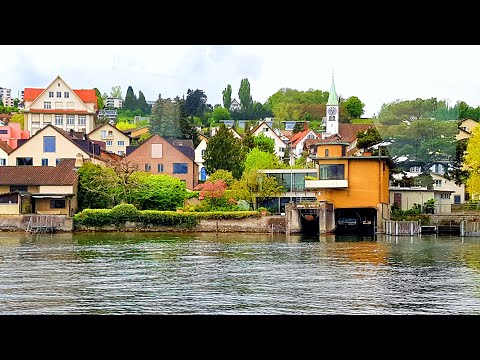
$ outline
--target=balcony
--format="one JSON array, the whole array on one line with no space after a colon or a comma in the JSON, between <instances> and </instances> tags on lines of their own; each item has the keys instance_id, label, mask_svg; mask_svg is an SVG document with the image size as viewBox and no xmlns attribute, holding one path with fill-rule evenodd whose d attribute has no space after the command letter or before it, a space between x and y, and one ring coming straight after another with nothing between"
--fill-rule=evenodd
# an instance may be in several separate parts
<instances>
[{"instance_id":1,"label":"balcony","mask_svg":"<svg viewBox=\"0 0 480 360\"><path fill-rule=\"evenodd\" d=\"M319 189L338 188L348 188L348 180L305 180L305 188L308 189Z\"/></svg>"}]
</instances>

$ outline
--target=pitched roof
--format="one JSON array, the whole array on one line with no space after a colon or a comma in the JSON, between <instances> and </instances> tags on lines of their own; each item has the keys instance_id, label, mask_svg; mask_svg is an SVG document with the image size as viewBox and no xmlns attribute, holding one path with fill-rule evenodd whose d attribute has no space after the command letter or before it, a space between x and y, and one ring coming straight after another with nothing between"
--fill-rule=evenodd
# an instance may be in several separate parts
<instances>
[{"instance_id":1,"label":"pitched roof","mask_svg":"<svg viewBox=\"0 0 480 360\"><path fill-rule=\"evenodd\" d=\"M316 133L314 131L310 129L306 129L306 130L297 133L290 139L292 146L293 147L294 147L311 132L312 132Z\"/></svg>"},{"instance_id":2,"label":"pitched roof","mask_svg":"<svg viewBox=\"0 0 480 360\"><path fill-rule=\"evenodd\" d=\"M77 96L79 96L82 101L88 103L96 103L97 101L96 93L94 89L90 90L82 89L73 89L73 90ZM25 88L24 91L24 101L32 101L36 99L45 89L46 88Z\"/></svg>"},{"instance_id":3,"label":"pitched roof","mask_svg":"<svg viewBox=\"0 0 480 360\"><path fill-rule=\"evenodd\" d=\"M350 143L354 141L357 137L357 133L360 131L364 131L374 126L371 124L355 124L343 123L339 123L339 133L342 139L342 140L347 141Z\"/></svg>"},{"instance_id":4,"label":"pitched roof","mask_svg":"<svg viewBox=\"0 0 480 360\"><path fill-rule=\"evenodd\" d=\"M73 185L77 178L77 173L74 169L75 159L63 159L56 167L50 166L2 166L0 173L0 185L56 185L60 186L65 185Z\"/></svg>"},{"instance_id":5,"label":"pitched roof","mask_svg":"<svg viewBox=\"0 0 480 360\"><path fill-rule=\"evenodd\" d=\"M134 152L137 149L143 146L148 142L154 137L157 136L161 139L169 143L176 149L189 158L193 161L195 157L195 154L193 146L193 141L189 139L185 139L165 138L157 134L150 136L149 138L139 145L131 146L126 146L126 156L128 156Z\"/></svg>"},{"instance_id":6,"label":"pitched roof","mask_svg":"<svg viewBox=\"0 0 480 360\"><path fill-rule=\"evenodd\" d=\"M290 140L291 140L294 135L292 130L280 130L281 133Z\"/></svg>"},{"instance_id":7,"label":"pitched roof","mask_svg":"<svg viewBox=\"0 0 480 360\"><path fill-rule=\"evenodd\" d=\"M338 106L339 104L337 95L335 87L333 73L332 76L332 81L328 100L326 105L329 106L329 105Z\"/></svg>"},{"instance_id":8,"label":"pitched roof","mask_svg":"<svg viewBox=\"0 0 480 360\"><path fill-rule=\"evenodd\" d=\"M1 140L0 141L0 149L1 149L7 153L8 154L9 154L13 151L13 147L12 149L8 144Z\"/></svg>"}]
</instances>

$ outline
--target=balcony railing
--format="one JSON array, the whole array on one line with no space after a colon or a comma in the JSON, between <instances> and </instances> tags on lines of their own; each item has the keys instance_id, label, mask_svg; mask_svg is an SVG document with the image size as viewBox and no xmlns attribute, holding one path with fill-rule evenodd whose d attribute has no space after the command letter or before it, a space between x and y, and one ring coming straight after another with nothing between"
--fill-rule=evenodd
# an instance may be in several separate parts
<instances>
[{"instance_id":1,"label":"balcony railing","mask_svg":"<svg viewBox=\"0 0 480 360\"><path fill-rule=\"evenodd\" d=\"M348 180L305 180L305 188L310 189L314 189L333 188L348 188Z\"/></svg>"}]
</instances>

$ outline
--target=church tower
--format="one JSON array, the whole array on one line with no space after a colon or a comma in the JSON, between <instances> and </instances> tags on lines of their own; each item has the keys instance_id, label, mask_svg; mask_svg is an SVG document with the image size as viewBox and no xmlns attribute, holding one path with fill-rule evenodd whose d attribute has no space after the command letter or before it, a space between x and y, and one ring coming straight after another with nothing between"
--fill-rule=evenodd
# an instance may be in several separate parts
<instances>
[{"instance_id":1,"label":"church tower","mask_svg":"<svg viewBox=\"0 0 480 360\"><path fill-rule=\"evenodd\" d=\"M335 89L334 78L332 73L332 81L328 101L326 105L326 126L325 131L327 136L333 135L339 133L339 106L337 94Z\"/></svg>"}]
</instances>

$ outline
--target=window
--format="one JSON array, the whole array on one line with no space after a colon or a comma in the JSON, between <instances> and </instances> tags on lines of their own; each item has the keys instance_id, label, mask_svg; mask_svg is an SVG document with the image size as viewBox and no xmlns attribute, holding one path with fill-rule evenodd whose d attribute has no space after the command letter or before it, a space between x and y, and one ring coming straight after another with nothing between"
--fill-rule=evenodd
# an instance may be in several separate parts
<instances>
[{"instance_id":1,"label":"window","mask_svg":"<svg viewBox=\"0 0 480 360\"><path fill-rule=\"evenodd\" d=\"M81 125L86 125L86 116L84 115L79 115L78 118L78 124Z\"/></svg>"},{"instance_id":2,"label":"window","mask_svg":"<svg viewBox=\"0 0 480 360\"><path fill-rule=\"evenodd\" d=\"M17 157L16 160L16 165L19 166L33 166L33 158L29 157Z\"/></svg>"},{"instance_id":3,"label":"window","mask_svg":"<svg viewBox=\"0 0 480 360\"><path fill-rule=\"evenodd\" d=\"M124 156L124 151L118 151L117 153L119 154L117 155Z\"/></svg>"},{"instance_id":4,"label":"window","mask_svg":"<svg viewBox=\"0 0 480 360\"><path fill-rule=\"evenodd\" d=\"M62 158L56 158L56 165L58 165L62 160Z\"/></svg>"},{"instance_id":5,"label":"window","mask_svg":"<svg viewBox=\"0 0 480 360\"><path fill-rule=\"evenodd\" d=\"M42 158L42 166L48 166L48 158Z\"/></svg>"},{"instance_id":6,"label":"window","mask_svg":"<svg viewBox=\"0 0 480 360\"><path fill-rule=\"evenodd\" d=\"M57 91L57 98L61 98L62 92L61 91Z\"/></svg>"},{"instance_id":7,"label":"window","mask_svg":"<svg viewBox=\"0 0 480 360\"><path fill-rule=\"evenodd\" d=\"M2 130L4 129L0 130L0 134L8 134L8 130Z\"/></svg>"},{"instance_id":8,"label":"window","mask_svg":"<svg viewBox=\"0 0 480 360\"><path fill-rule=\"evenodd\" d=\"M69 98L69 92L64 92L64 98Z\"/></svg>"},{"instance_id":9,"label":"window","mask_svg":"<svg viewBox=\"0 0 480 360\"><path fill-rule=\"evenodd\" d=\"M101 138L104 139L106 138L106 130L102 130L101 133Z\"/></svg>"},{"instance_id":10,"label":"window","mask_svg":"<svg viewBox=\"0 0 480 360\"><path fill-rule=\"evenodd\" d=\"M23 192L27 192L28 190L28 186L26 185L11 185L10 188L10 192L14 192L16 191Z\"/></svg>"},{"instance_id":11,"label":"window","mask_svg":"<svg viewBox=\"0 0 480 360\"><path fill-rule=\"evenodd\" d=\"M410 168L410 172L419 173L421 172L421 167L419 166L411 166Z\"/></svg>"},{"instance_id":12,"label":"window","mask_svg":"<svg viewBox=\"0 0 480 360\"><path fill-rule=\"evenodd\" d=\"M285 147L279 147L279 152L285 152Z\"/></svg>"},{"instance_id":13,"label":"window","mask_svg":"<svg viewBox=\"0 0 480 360\"><path fill-rule=\"evenodd\" d=\"M120 146L124 146L125 144L123 140L121 141L117 141L117 145Z\"/></svg>"},{"instance_id":14,"label":"window","mask_svg":"<svg viewBox=\"0 0 480 360\"><path fill-rule=\"evenodd\" d=\"M329 121L334 121L335 119L335 117L333 116L329 116L329 120L328 118Z\"/></svg>"},{"instance_id":15,"label":"window","mask_svg":"<svg viewBox=\"0 0 480 360\"><path fill-rule=\"evenodd\" d=\"M188 172L188 164L186 163L173 163L173 174L187 174Z\"/></svg>"},{"instance_id":16,"label":"window","mask_svg":"<svg viewBox=\"0 0 480 360\"><path fill-rule=\"evenodd\" d=\"M320 165L320 180L343 180L344 178L344 165L342 164L337 164L335 165Z\"/></svg>"},{"instance_id":17,"label":"window","mask_svg":"<svg viewBox=\"0 0 480 360\"><path fill-rule=\"evenodd\" d=\"M151 164L145 164L145 171L149 172L150 170L151 172Z\"/></svg>"},{"instance_id":18,"label":"window","mask_svg":"<svg viewBox=\"0 0 480 360\"><path fill-rule=\"evenodd\" d=\"M70 125L70 126L74 126L75 122L75 118L74 115L67 115L67 126Z\"/></svg>"},{"instance_id":19,"label":"window","mask_svg":"<svg viewBox=\"0 0 480 360\"><path fill-rule=\"evenodd\" d=\"M206 153L206 150L205 149L201 151L201 157L204 157Z\"/></svg>"},{"instance_id":20,"label":"window","mask_svg":"<svg viewBox=\"0 0 480 360\"><path fill-rule=\"evenodd\" d=\"M106 142L106 146L113 146L113 141L111 140L107 140Z\"/></svg>"},{"instance_id":21,"label":"window","mask_svg":"<svg viewBox=\"0 0 480 360\"><path fill-rule=\"evenodd\" d=\"M163 156L163 144L151 144L151 158L162 158Z\"/></svg>"},{"instance_id":22,"label":"window","mask_svg":"<svg viewBox=\"0 0 480 360\"><path fill-rule=\"evenodd\" d=\"M270 128L266 127L264 129L263 127L263 132L268 132L268 129Z\"/></svg>"},{"instance_id":23,"label":"window","mask_svg":"<svg viewBox=\"0 0 480 360\"><path fill-rule=\"evenodd\" d=\"M158 173L162 173L164 170L163 164L158 164L157 167Z\"/></svg>"},{"instance_id":24,"label":"window","mask_svg":"<svg viewBox=\"0 0 480 360\"><path fill-rule=\"evenodd\" d=\"M441 187L442 185L442 180L434 180L434 187Z\"/></svg>"},{"instance_id":25,"label":"window","mask_svg":"<svg viewBox=\"0 0 480 360\"><path fill-rule=\"evenodd\" d=\"M62 126L63 124L63 115L55 115L55 125L57 125L58 127L58 125Z\"/></svg>"},{"instance_id":26,"label":"window","mask_svg":"<svg viewBox=\"0 0 480 360\"><path fill-rule=\"evenodd\" d=\"M49 101L45 101L44 104L44 109L51 109L51 102Z\"/></svg>"},{"instance_id":27,"label":"window","mask_svg":"<svg viewBox=\"0 0 480 360\"><path fill-rule=\"evenodd\" d=\"M43 152L56 152L56 149L55 136L44 136L43 139Z\"/></svg>"},{"instance_id":28,"label":"window","mask_svg":"<svg viewBox=\"0 0 480 360\"><path fill-rule=\"evenodd\" d=\"M50 207L51 209L60 208L65 208L65 200L61 199L63 200L52 199L54 200L50 200Z\"/></svg>"},{"instance_id":29,"label":"window","mask_svg":"<svg viewBox=\"0 0 480 360\"><path fill-rule=\"evenodd\" d=\"M0 166L6 166L6 159L2 159L4 158L0 159Z\"/></svg>"},{"instance_id":30,"label":"window","mask_svg":"<svg viewBox=\"0 0 480 360\"><path fill-rule=\"evenodd\" d=\"M329 149L325 149L325 157L329 157Z\"/></svg>"},{"instance_id":31,"label":"window","mask_svg":"<svg viewBox=\"0 0 480 360\"><path fill-rule=\"evenodd\" d=\"M446 193L442 193L441 195L441 199L450 199L450 194Z\"/></svg>"},{"instance_id":32,"label":"window","mask_svg":"<svg viewBox=\"0 0 480 360\"><path fill-rule=\"evenodd\" d=\"M108 136L113 136L113 131L111 130L108 131Z\"/></svg>"},{"instance_id":33,"label":"window","mask_svg":"<svg viewBox=\"0 0 480 360\"><path fill-rule=\"evenodd\" d=\"M454 195L454 203L456 204L460 204L461 202L461 196L459 195Z\"/></svg>"},{"instance_id":34,"label":"window","mask_svg":"<svg viewBox=\"0 0 480 360\"><path fill-rule=\"evenodd\" d=\"M49 91L49 98L53 98L54 96L54 92L53 91Z\"/></svg>"},{"instance_id":35,"label":"window","mask_svg":"<svg viewBox=\"0 0 480 360\"><path fill-rule=\"evenodd\" d=\"M307 139L315 139L315 135L313 134L309 134L307 137Z\"/></svg>"}]
</instances>

